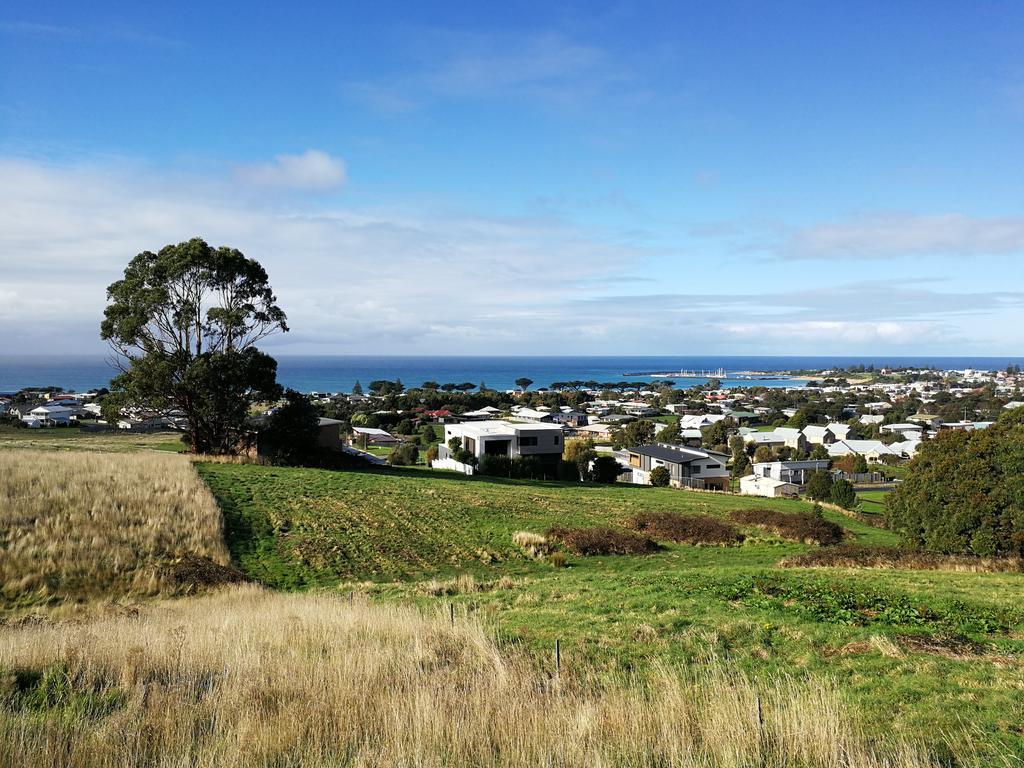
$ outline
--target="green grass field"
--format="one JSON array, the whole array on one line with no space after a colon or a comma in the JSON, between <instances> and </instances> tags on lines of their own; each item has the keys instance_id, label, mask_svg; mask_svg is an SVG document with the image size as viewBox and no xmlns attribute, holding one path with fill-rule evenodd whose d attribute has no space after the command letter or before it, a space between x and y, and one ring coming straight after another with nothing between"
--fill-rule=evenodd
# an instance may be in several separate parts
<instances>
[{"instance_id":1,"label":"green grass field","mask_svg":"<svg viewBox=\"0 0 1024 768\"><path fill-rule=\"evenodd\" d=\"M410 468L342 472L202 462L197 468L221 505L231 558L247 574L279 590L359 591L376 599L477 616L508 646L526 650L548 665L555 640L561 641L563 666L613 676L623 671L644 671L661 662L701 665L712 659L765 679L781 674L833 678L862 718L880 735L892 732L929 741L951 740L968 745L959 754L977 753L976 765L1019 765L1024 754L1024 576L1016 574L781 568L778 561L810 548L750 529L745 544L729 547L666 545L659 553L642 556L569 557L565 568L526 558L513 544L512 535L521 530L542 533L552 526L620 525L634 512L673 511L725 516L732 510L757 506L792 512L811 508L805 503L622 485L608 486L503 480ZM87 451L179 450L175 435L88 434L73 430L0 430L0 450L35 449ZM893 534L827 511L825 516L847 528L854 542L875 545L895 544ZM879 494L863 493L864 508L880 505Z\"/></svg>"},{"instance_id":2,"label":"green grass field","mask_svg":"<svg viewBox=\"0 0 1024 768\"><path fill-rule=\"evenodd\" d=\"M435 606L448 602L485 618L504 641L546 655L560 639L565 661L606 670L642 669L659 660L697 663L710 658L724 659L755 674L824 674L837 678L871 723L909 735L968 731L986 759L1009 753L1024 755L1021 655L1024 651L1024 578L1018 575L893 571L792 570L775 567L781 558L808 548L759 533L740 546L724 548L672 545L650 556L570 557L566 569L525 558L510 541L516 530L543 532L552 525L617 525L634 512L668 510L725 516L732 509L761 506L793 511L810 508L797 500L760 500L646 487L504 481L416 471L339 472L208 463L199 470L220 501L226 518L229 549L243 570L276 588L353 588L383 598ZM893 544L893 534L826 512L861 544Z\"/></svg>"},{"instance_id":3,"label":"green grass field","mask_svg":"<svg viewBox=\"0 0 1024 768\"><path fill-rule=\"evenodd\" d=\"M124 452L148 449L176 452L183 451L185 447L181 441L179 433L169 432L137 433L109 432L87 432L74 427L35 429L24 429L2 424L0 428L0 449L11 448L46 450L86 450L110 452Z\"/></svg>"}]
</instances>

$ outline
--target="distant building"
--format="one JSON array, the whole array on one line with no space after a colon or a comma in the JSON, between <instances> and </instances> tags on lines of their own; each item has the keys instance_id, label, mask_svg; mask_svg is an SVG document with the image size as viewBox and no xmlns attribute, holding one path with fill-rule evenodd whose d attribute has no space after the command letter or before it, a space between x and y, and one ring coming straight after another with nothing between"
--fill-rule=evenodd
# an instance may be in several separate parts
<instances>
[{"instance_id":1,"label":"distant building","mask_svg":"<svg viewBox=\"0 0 1024 768\"><path fill-rule=\"evenodd\" d=\"M668 468L670 475L670 486L714 490L728 490L729 473L725 465L729 455L670 444L659 443L655 444L628 448L629 465L632 470L632 483L646 485L650 483L650 472L657 467L662 466Z\"/></svg>"},{"instance_id":2,"label":"distant building","mask_svg":"<svg viewBox=\"0 0 1024 768\"><path fill-rule=\"evenodd\" d=\"M553 467L561 458L564 445L562 427L556 424L516 422L501 420L457 423L445 426L444 442L438 446L438 460L434 466L444 466L441 462L451 459L449 444L452 439L458 439L463 449L469 451L479 460L488 455L512 458L532 456Z\"/></svg>"},{"instance_id":3,"label":"distant building","mask_svg":"<svg viewBox=\"0 0 1024 768\"><path fill-rule=\"evenodd\" d=\"M799 488L796 484L770 477L752 474L740 478L740 490L741 494L773 498L780 497L796 497L799 493Z\"/></svg>"}]
</instances>

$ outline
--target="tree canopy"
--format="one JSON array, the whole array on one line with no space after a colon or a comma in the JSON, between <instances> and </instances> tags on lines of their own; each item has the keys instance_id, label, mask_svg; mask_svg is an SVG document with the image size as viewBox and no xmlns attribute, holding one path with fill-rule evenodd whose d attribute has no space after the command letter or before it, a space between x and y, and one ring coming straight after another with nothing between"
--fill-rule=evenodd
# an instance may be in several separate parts
<instances>
[{"instance_id":1,"label":"tree canopy","mask_svg":"<svg viewBox=\"0 0 1024 768\"><path fill-rule=\"evenodd\" d=\"M145 251L134 257L124 271L124 278L109 285L100 336L116 351L122 371L113 381L111 393L104 404L108 418L127 406L158 413L183 412L190 446L194 452L233 453L252 400L277 398L281 391L276 382L276 360L256 349L255 344L272 333L288 331L285 313L278 307L263 266L231 247L214 248L198 238L174 245L168 245L156 253Z\"/></svg>"},{"instance_id":2,"label":"tree canopy","mask_svg":"<svg viewBox=\"0 0 1024 768\"><path fill-rule=\"evenodd\" d=\"M950 430L922 444L910 464L907 477L887 498L887 516L890 527L900 534L906 544L915 549L943 553L964 553L985 556L1012 554L1024 555L1024 407L1003 414L990 428L970 431Z\"/></svg>"}]
</instances>

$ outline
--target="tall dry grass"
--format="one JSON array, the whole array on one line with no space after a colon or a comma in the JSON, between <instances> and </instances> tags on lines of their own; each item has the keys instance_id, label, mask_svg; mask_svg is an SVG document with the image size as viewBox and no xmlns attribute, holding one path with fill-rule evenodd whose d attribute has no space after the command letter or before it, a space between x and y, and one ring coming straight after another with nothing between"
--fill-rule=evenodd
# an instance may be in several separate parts
<instances>
[{"instance_id":1,"label":"tall dry grass","mask_svg":"<svg viewBox=\"0 0 1024 768\"><path fill-rule=\"evenodd\" d=\"M21 450L0 452L0 592L6 602L33 603L111 595L154 594L176 590L179 585L170 583L160 565L183 556L204 557L219 565L228 564L229 556L223 543L221 515L216 502L187 459L173 454L151 453L59 453Z\"/></svg>"},{"instance_id":2,"label":"tall dry grass","mask_svg":"<svg viewBox=\"0 0 1024 768\"><path fill-rule=\"evenodd\" d=\"M713 665L696 674L658 668L641 680L602 682L574 675L570 655L560 682L525 658L500 652L485 630L473 622L430 617L410 608L366 604L332 596L274 594L249 586L191 599L148 603L137 615L99 615L86 621L0 626L0 696L0 762L4 764L85 768L306 766L564 766L803 766L807 768L872 767L915 768L929 763L907 745L871 743L863 736L836 689L827 684L782 679L760 686ZM757 727L756 696L763 703L764 729ZM32 674L48 670L46 692ZM36 704L49 696L43 713Z\"/></svg>"}]
</instances>

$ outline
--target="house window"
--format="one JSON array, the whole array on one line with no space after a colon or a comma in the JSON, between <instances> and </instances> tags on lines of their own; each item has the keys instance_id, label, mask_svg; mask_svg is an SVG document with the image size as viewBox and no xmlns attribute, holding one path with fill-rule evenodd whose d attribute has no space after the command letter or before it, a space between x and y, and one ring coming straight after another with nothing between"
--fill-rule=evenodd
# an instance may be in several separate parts
<instances>
[{"instance_id":1,"label":"house window","mask_svg":"<svg viewBox=\"0 0 1024 768\"><path fill-rule=\"evenodd\" d=\"M519 438L519 445L522 447L529 447L538 445L538 440L537 436L531 436L527 437L525 436Z\"/></svg>"},{"instance_id":2,"label":"house window","mask_svg":"<svg viewBox=\"0 0 1024 768\"><path fill-rule=\"evenodd\" d=\"M555 435L553 439L554 441L554 445L559 445L559 436Z\"/></svg>"}]
</instances>

